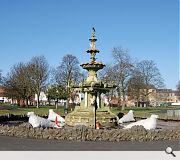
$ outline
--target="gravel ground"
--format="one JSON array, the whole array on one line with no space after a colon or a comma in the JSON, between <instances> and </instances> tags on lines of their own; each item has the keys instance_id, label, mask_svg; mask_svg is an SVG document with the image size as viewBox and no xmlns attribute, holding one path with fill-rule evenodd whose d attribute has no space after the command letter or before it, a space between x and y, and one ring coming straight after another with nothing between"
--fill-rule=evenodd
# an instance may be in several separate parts
<instances>
[{"instance_id":1,"label":"gravel ground","mask_svg":"<svg viewBox=\"0 0 180 160\"><path fill-rule=\"evenodd\" d=\"M180 124L180 122L176 121L168 121L158 120L157 123L157 129L172 129L179 124Z\"/></svg>"}]
</instances>

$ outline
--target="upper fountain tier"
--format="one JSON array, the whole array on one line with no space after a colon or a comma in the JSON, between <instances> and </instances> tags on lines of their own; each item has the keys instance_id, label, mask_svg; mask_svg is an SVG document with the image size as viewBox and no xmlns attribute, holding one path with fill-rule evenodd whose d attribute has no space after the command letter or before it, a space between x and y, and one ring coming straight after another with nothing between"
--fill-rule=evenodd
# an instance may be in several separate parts
<instances>
[{"instance_id":1,"label":"upper fountain tier","mask_svg":"<svg viewBox=\"0 0 180 160\"><path fill-rule=\"evenodd\" d=\"M90 62L83 64L81 64L82 68L88 70L88 71L90 70L94 70L96 72L99 70L104 68L106 66L101 62L97 62L95 57L97 52L98 54L99 52L100 51L96 49L96 43L97 39L95 37L95 29L94 27L92 28L93 30L90 40L89 38L90 44L90 49L89 49L85 52L90 53L91 57L90 58Z\"/></svg>"}]
</instances>

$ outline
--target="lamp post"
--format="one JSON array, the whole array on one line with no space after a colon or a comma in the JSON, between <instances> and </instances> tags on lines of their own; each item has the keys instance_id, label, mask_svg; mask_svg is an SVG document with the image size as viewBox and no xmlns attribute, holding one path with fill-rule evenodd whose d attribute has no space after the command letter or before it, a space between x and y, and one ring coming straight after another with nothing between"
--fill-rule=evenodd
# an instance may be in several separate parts
<instances>
[{"instance_id":1,"label":"lamp post","mask_svg":"<svg viewBox=\"0 0 180 160\"><path fill-rule=\"evenodd\" d=\"M97 102L97 91L95 94L95 104L94 102L95 111L94 116L95 114L95 129L97 129L96 123L97 125L96 120L96 111L98 107Z\"/></svg>"}]
</instances>

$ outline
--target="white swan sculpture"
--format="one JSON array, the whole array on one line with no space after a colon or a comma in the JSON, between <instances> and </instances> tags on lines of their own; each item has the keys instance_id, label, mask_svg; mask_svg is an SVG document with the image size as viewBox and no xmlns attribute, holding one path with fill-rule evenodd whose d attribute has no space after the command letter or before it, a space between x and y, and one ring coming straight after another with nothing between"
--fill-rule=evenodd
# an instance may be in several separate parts
<instances>
[{"instance_id":1,"label":"white swan sculpture","mask_svg":"<svg viewBox=\"0 0 180 160\"><path fill-rule=\"evenodd\" d=\"M140 120L136 122L134 122L126 126L124 126L124 129L128 129L134 126L143 126L146 130L155 129L156 129L157 125L157 118L159 118L159 116L154 114L153 113L150 117L144 120Z\"/></svg>"},{"instance_id":2,"label":"white swan sculpture","mask_svg":"<svg viewBox=\"0 0 180 160\"><path fill-rule=\"evenodd\" d=\"M58 114L53 111L53 109L49 109L49 111L48 120L53 121L55 122L57 118L57 121L60 123L65 123L65 119Z\"/></svg>"},{"instance_id":3,"label":"white swan sculpture","mask_svg":"<svg viewBox=\"0 0 180 160\"><path fill-rule=\"evenodd\" d=\"M27 115L29 117L29 121L28 121L33 127L34 128L41 127L45 128L48 127L49 128L50 127L55 128L59 128L56 124L47 119L40 117L34 114L36 113L32 112L28 112Z\"/></svg>"},{"instance_id":4,"label":"white swan sculpture","mask_svg":"<svg viewBox=\"0 0 180 160\"><path fill-rule=\"evenodd\" d=\"M121 118L118 120L118 124L123 124L121 123L128 122L135 121L133 113L133 110L131 110Z\"/></svg>"}]
</instances>

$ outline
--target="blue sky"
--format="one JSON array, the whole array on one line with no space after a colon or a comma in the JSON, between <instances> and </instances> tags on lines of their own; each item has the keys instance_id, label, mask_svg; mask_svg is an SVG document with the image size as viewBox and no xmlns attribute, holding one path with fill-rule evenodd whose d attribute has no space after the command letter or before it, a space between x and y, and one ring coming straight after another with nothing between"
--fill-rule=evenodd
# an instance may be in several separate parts
<instances>
[{"instance_id":1,"label":"blue sky","mask_svg":"<svg viewBox=\"0 0 180 160\"><path fill-rule=\"evenodd\" d=\"M3 72L4 76L14 64L23 61L25 62L30 60L32 56L40 55L44 55L47 59L51 67L57 67L65 54L72 54L78 57L81 64L89 60L89 55L85 52L89 47L89 39L92 27L96 27L97 47L101 52L97 56L98 60L106 63L110 63L113 61L111 55L113 47L121 46L129 49L129 53L132 58L140 60L154 60L158 67L165 81L166 87L175 89L175 87L179 79L179 0L0 0L0 68Z\"/></svg>"}]
</instances>

